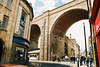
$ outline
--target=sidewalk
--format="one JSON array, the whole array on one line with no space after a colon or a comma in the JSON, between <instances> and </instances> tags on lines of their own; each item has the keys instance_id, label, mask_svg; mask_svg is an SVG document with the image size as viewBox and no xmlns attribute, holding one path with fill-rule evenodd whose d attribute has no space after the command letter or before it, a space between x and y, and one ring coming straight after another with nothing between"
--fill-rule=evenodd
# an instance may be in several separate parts
<instances>
[{"instance_id":1,"label":"sidewalk","mask_svg":"<svg viewBox=\"0 0 100 67\"><path fill-rule=\"evenodd\" d=\"M30 60L30 62L34 62L41 63L48 63L59 64L64 65L68 65L72 67L77 67L77 63L73 64L75 63L65 62L61 62L53 61L55 62L51 61L36 61Z\"/></svg>"},{"instance_id":2,"label":"sidewalk","mask_svg":"<svg viewBox=\"0 0 100 67\"><path fill-rule=\"evenodd\" d=\"M35 63L33 62L38 63L48 63L59 64L64 65L68 65L72 67L78 67L77 65L77 61L74 65L74 63L66 62L61 62L53 61L55 62L51 61L38 61L30 60L30 62L31 62ZM86 67L88 66L84 65L80 66L80 63L79 66L80 67ZM94 63L93 66L94 67L95 67ZM90 66L89 65L89 67L90 67Z\"/></svg>"}]
</instances>

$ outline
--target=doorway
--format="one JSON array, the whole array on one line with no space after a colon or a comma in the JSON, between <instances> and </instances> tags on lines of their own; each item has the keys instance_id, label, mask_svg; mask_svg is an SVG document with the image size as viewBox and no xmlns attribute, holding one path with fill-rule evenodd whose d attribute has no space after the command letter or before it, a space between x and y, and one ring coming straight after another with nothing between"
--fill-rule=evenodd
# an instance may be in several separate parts
<instances>
[{"instance_id":1,"label":"doorway","mask_svg":"<svg viewBox=\"0 0 100 67\"><path fill-rule=\"evenodd\" d=\"M1 60L3 48L3 44L1 40L0 43L0 62Z\"/></svg>"}]
</instances>

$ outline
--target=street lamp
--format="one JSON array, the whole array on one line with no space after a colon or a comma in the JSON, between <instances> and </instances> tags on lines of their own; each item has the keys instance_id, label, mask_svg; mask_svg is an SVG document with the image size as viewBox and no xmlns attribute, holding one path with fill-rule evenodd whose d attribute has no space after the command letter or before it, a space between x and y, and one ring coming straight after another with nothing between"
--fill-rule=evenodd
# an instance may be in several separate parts
<instances>
[{"instance_id":1,"label":"street lamp","mask_svg":"<svg viewBox=\"0 0 100 67\"><path fill-rule=\"evenodd\" d=\"M87 50L86 39L86 35L85 28L85 24L83 22L84 33L85 45L86 57L87 55Z\"/></svg>"}]
</instances>

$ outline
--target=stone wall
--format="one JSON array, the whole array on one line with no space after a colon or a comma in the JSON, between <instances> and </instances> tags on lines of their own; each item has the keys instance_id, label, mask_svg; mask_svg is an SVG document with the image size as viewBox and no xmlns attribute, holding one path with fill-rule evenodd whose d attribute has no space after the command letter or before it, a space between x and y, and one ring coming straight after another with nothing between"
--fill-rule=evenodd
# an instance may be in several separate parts
<instances>
[{"instance_id":1,"label":"stone wall","mask_svg":"<svg viewBox=\"0 0 100 67\"><path fill-rule=\"evenodd\" d=\"M61 36L53 35L52 33L51 38L51 49L52 55L53 55L60 58L63 56L64 56L65 52L65 49L64 38L60 37Z\"/></svg>"},{"instance_id":2,"label":"stone wall","mask_svg":"<svg viewBox=\"0 0 100 67\"><path fill-rule=\"evenodd\" d=\"M38 48L38 42L32 41L30 45L29 46L29 50L36 49L34 48Z\"/></svg>"}]
</instances>

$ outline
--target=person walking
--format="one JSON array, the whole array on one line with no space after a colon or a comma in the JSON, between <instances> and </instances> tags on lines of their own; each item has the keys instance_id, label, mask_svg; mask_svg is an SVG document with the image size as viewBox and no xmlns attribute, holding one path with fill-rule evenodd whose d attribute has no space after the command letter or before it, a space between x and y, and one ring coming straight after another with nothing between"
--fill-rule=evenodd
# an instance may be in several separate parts
<instances>
[{"instance_id":1,"label":"person walking","mask_svg":"<svg viewBox=\"0 0 100 67\"><path fill-rule=\"evenodd\" d=\"M89 58L88 54L86 58L87 66L89 66Z\"/></svg>"},{"instance_id":2,"label":"person walking","mask_svg":"<svg viewBox=\"0 0 100 67\"><path fill-rule=\"evenodd\" d=\"M71 64L72 62L72 55L70 58Z\"/></svg>"},{"instance_id":3,"label":"person walking","mask_svg":"<svg viewBox=\"0 0 100 67\"><path fill-rule=\"evenodd\" d=\"M75 57L73 57L74 65L75 63Z\"/></svg>"},{"instance_id":4,"label":"person walking","mask_svg":"<svg viewBox=\"0 0 100 67\"><path fill-rule=\"evenodd\" d=\"M83 56L83 61L85 66L85 60L86 60L85 56Z\"/></svg>"},{"instance_id":5,"label":"person walking","mask_svg":"<svg viewBox=\"0 0 100 67\"><path fill-rule=\"evenodd\" d=\"M84 64L82 64L83 60L83 56L81 56L80 59L80 66Z\"/></svg>"},{"instance_id":6,"label":"person walking","mask_svg":"<svg viewBox=\"0 0 100 67\"><path fill-rule=\"evenodd\" d=\"M93 59L90 55L90 67L94 66L93 65Z\"/></svg>"},{"instance_id":7,"label":"person walking","mask_svg":"<svg viewBox=\"0 0 100 67\"><path fill-rule=\"evenodd\" d=\"M55 56L53 54L52 59L54 62L55 60Z\"/></svg>"},{"instance_id":8,"label":"person walking","mask_svg":"<svg viewBox=\"0 0 100 67\"><path fill-rule=\"evenodd\" d=\"M66 54L65 57L65 63L68 59L68 56Z\"/></svg>"}]
</instances>

